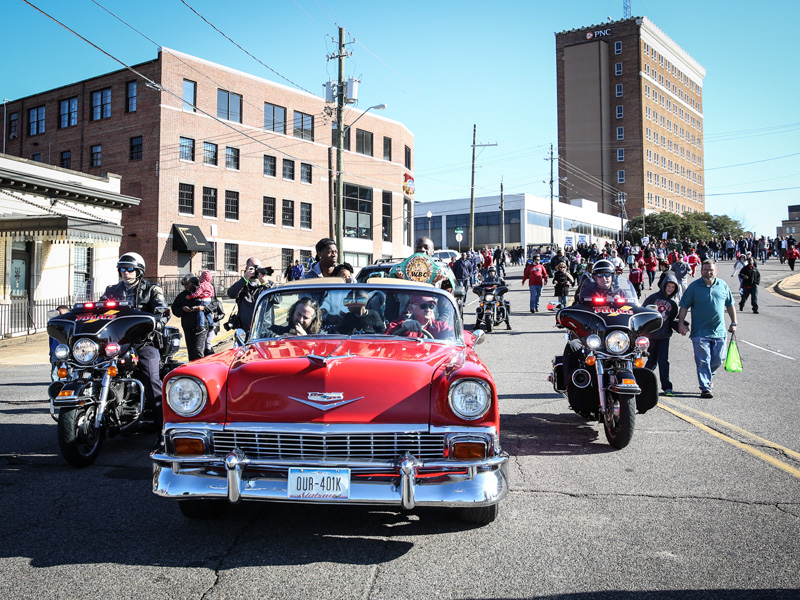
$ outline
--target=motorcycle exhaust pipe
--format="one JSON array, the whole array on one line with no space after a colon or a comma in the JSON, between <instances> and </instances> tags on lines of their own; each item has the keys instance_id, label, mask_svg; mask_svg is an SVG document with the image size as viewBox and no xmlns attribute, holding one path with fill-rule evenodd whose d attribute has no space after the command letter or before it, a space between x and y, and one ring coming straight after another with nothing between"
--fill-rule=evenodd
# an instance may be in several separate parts
<instances>
[{"instance_id":1,"label":"motorcycle exhaust pipe","mask_svg":"<svg viewBox=\"0 0 800 600\"><path fill-rule=\"evenodd\" d=\"M574 385L577 387L582 389L588 387L591 383L591 374L586 370L581 368L574 371L571 378Z\"/></svg>"}]
</instances>

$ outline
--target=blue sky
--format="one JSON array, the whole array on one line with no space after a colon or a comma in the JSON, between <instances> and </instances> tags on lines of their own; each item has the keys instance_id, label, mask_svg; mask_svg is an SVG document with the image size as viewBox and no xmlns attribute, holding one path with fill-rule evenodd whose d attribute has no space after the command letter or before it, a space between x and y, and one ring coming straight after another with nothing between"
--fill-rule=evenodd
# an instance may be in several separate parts
<instances>
[{"instance_id":1,"label":"blue sky","mask_svg":"<svg viewBox=\"0 0 800 600\"><path fill-rule=\"evenodd\" d=\"M266 65L301 88L322 95L322 82L336 77L336 62L324 58L335 51L334 39L341 24L346 30L353 55L346 61L348 74L361 78L359 107L387 103L383 116L403 122L415 135L416 200L423 201L469 196L472 128L477 123L478 143L498 143L479 152L475 195L498 194L501 177L507 193L549 194L549 163L546 159L550 144L557 144L555 32L622 18L622 0L508 1L408 1L400 3L353 0L240 0L236 2L185 0L191 6ZM774 235L790 204L800 204L800 151L794 141L800 131L800 82L793 72L799 53L795 42L800 2L781 0L762 5L733 0L726 2L632 0L632 15L648 17L705 68L704 93L706 191L708 213L733 215L758 234ZM288 83L243 52L194 14L181 0L29 0L129 66L155 58L158 44L282 83ZM8 52L0 67L0 95L13 99L121 68L117 63L19 0L3 0L4 40ZM142 33L137 33L102 9L107 8Z\"/></svg>"}]
</instances>

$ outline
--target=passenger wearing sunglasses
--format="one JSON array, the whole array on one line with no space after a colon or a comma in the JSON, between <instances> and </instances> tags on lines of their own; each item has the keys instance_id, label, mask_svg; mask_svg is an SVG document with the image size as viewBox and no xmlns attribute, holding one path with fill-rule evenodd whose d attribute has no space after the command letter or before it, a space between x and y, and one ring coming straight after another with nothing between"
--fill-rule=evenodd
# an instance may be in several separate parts
<instances>
[{"instance_id":1,"label":"passenger wearing sunglasses","mask_svg":"<svg viewBox=\"0 0 800 600\"><path fill-rule=\"evenodd\" d=\"M439 300L435 296L414 294L410 297L408 306L409 312L408 318L391 323L386 331L387 335L395 335L420 338L424 337L436 339L452 339L454 335L452 324L442 320L436 320L436 308Z\"/></svg>"},{"instance_id":2,"label":"passenger wearing sunglasses","mask_svg":"<svg viewBox=\"0 0 800 600\"><path fill-rule=\"evenodd\" d=\"M385 324L378 311L366 308L369 298L369 294L364 290L351 290L347 294L344 300L344 305L348 311L344 316L338 328L338 332L345 335L351 335L357 332L368 334L381 333L385 332L386 328Z\"/></svg>"}]
</instances>

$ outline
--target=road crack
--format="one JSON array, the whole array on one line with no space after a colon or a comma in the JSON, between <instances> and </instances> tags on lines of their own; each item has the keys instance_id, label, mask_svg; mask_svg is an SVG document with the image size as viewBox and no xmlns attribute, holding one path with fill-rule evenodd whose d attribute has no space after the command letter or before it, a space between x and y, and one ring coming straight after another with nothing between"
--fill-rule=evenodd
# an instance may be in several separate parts
<instances>
[{"instance_id":1,"label":"road crack","mask_svg":"<svg viewBox=\"0 0 800 600\"><path fill-rule=\"evenodd\" d=\"M242 526L238 534L236 535L227 549L219 559L214 567L214 578L212 584L200 595L200 600L206 599L209 593L218 585L220 578L220 572L225 562L230 556L247 530L248 532L251 526L256 519L256 516L253 516Z\"/></svg>"}]
</instances>

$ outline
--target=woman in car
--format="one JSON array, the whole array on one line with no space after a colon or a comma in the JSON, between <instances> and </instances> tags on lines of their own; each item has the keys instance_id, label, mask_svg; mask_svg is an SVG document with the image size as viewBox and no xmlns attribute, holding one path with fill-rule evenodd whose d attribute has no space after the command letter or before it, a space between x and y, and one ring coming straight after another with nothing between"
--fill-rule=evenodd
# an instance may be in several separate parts
<instances>
[{"instance_id":1,"label":"woman in car","mask_svg":"<svg viewBox=\"0 0 800 600\"><path fill-rule=\"evenodd\" d=\"M276 336L287 335L311 335L320 333L322 326L322 320L319 308L315 300L309 297L303 297L293 304L289 310L289 322L287 326L274 325L271 330Z\"/></svg>"}]
</instances>

